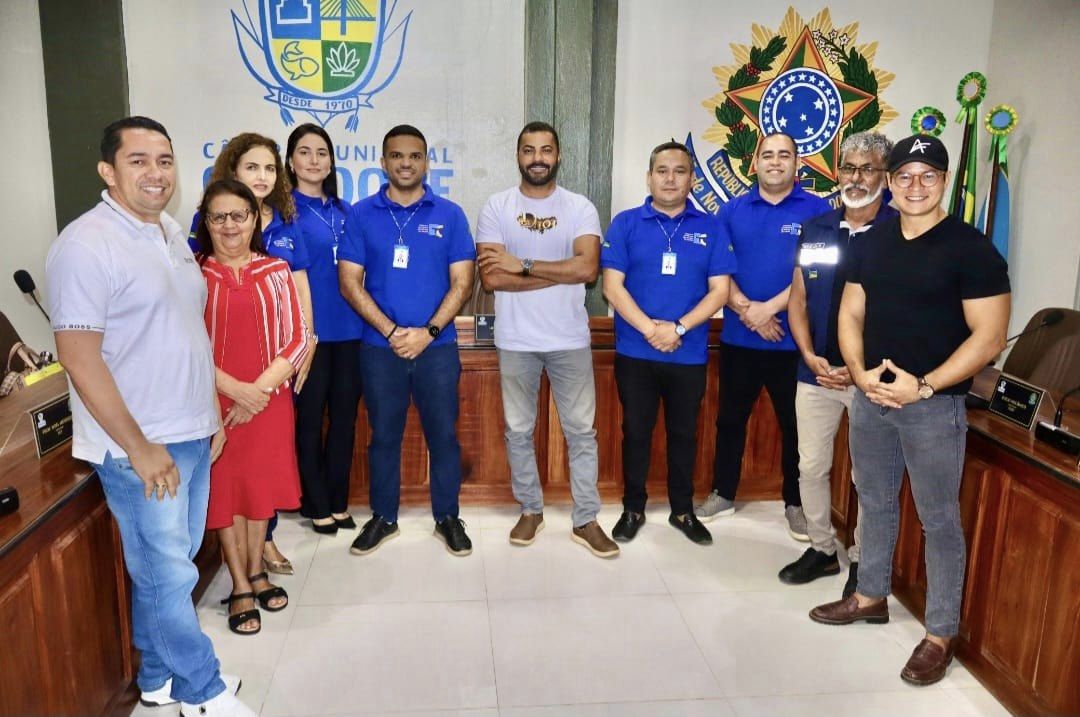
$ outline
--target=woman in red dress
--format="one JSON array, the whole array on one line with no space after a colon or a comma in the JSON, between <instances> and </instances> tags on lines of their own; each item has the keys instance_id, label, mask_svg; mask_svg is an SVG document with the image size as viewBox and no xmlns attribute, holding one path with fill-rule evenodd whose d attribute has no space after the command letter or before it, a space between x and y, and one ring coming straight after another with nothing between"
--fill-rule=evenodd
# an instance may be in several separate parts
<instances>
[{"instance_id":1,"label":"woman in red dress","mask_svg":"<svg viewBox=\"0 0 1080 717\"><path fill-rule=\"evenodd\" d=\"M228 440L221 457L212 467L207 529L218 529L226 564L233 580L232 594L224 602L229 604L229 628L240 634L256 634L262 626L255 600L267 611L281 611L289 602L285 590L270 583L261 566L267 522L278 510L296 510L301 499L295 447L293 405L289 382L308 354L307 331L288 264L263 253L257 200L245 185L232 179L210 183L199 207L202 219L196 231L202 270L209 289L204 319L212 342L222 414Z\"/></svg>"}]
</instances>

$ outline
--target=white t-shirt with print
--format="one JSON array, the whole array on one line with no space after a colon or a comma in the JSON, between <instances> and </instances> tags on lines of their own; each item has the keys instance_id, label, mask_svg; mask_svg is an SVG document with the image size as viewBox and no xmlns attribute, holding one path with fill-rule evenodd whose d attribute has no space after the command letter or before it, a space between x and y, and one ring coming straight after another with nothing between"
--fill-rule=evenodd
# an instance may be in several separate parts
<instances>
[{"instance_id":1,"label":"white t-shirt with print","mask_svg":"<svg viewBox=\"0 0 1080 717\"><path fill-rule=\"evenodd\" d=\"M491 243L503 244L508 252L516 257L545 261L559 261L572 258L574 241L584 235L602 235L597 209L586 197L559 187L548 197L541 199L527 197L516 187L491 195L480 215L475 238L476 244ZM585 284L557 284L543 289L519 292L495 291L495 345L501 349L519 351L563 351L590 347Z\"/></svg>"}]
</instances>

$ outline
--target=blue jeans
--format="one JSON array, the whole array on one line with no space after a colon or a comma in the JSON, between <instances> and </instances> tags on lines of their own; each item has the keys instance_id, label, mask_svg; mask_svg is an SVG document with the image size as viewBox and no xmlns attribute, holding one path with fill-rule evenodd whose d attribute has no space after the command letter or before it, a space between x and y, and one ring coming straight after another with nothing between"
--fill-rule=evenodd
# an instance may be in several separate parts
<instances>
[{"instance_id":1,"label":"blue jeans","mask_svg":"<svg viewBox=\"0 0 1080 717\"><path fill-rule=\"evenodd\" d=\"M201 630L191 595L199 576L193 560L202 542L206 524L210 469L209 438L166 445L180 473L176 499L144 498L144 485L127 458L114 458L108 452L102 464L93 464L101 482L108 505L119 526L126 566L132 582L132 619L134 643L142 654L137 682L143 692L159 689L172 677L172 699L195 704L205 702L225 690L211 641Z\"/></svg>"},{"instance_id":2,"label":"blue jeans","mask_svg":"<svg viewBox=\"0 0 1080 717\"><path fill-rule=\"evenodd\" d=\"M862 539L857 592L870 598L885 597L890 593L892 563L899 525L899 494L906 465L916 509L924 530L927 585L925 624L928 634L949 638L958 632L965 568L966 548L960 519L959 490L965 455L967 423L963 396L939 395L894 410L873 404L861 391L856 391L850 415L850 447L854 473L859 474L858 491Z\"/></svg>"},{"instance_id":3,"label":"blue jeans","mask_svg":"<svg viewBox=\"0 0 1080 717\"><path fill-rule=\"evenodd\" d=\"M458 386L461 370L457 343L430 346L415 359L407 360L397 356L390 348L362 345L360 368L371 433L368 451L371 507L374 513L389 522L397 522L400 497L401 469L401 448L410 398L417 407L430 458L430 488L433 518L438 522L447 517L458 517L459 509L458 500L462 476L461 451L456 432L456 423L459 411Z\"/></svg>"}]
</instances>

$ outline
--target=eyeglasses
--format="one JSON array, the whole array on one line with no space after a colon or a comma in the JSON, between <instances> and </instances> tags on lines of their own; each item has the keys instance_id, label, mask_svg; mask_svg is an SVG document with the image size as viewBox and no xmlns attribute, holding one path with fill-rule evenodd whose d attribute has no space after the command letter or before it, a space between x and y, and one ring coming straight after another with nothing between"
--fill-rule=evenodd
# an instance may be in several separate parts
<instances>
[{"instance_id":1,"label":"eyeglasses","mask_svg":"<svg viewBox=\"0 0 1080 717\"><path fill-rule=\"evenodd\" d=\"M893 175L893 181L899 188L909 188L912 184L917 176L921 185L928 188L935 186L943 173L936 171L929 171L916 175L908 173L898 173Z\"/></svg>"},{"instance_id":2,"label":"eyeglasses","mask_svg":"<svg viewBox=\"0 0 1080 717\"><path fill-rule=\"evenodd\" d=\"M248 209L229 212L219 213L208 213L206 217L208 223L217 226L223 225L230 218L234 223L239 224L245 223L252 214L252 210Z\"/></svg>"},{"instance_id":3,"label":"eyeglasses","mask_svg":"<svg viewBox=\"0 0 1080 717\"><path fill-rule=\"evenodd\" d=\"M866 178L872 180L881 172L885 171L884 169L873 167L869 165L865 165L858 167L851 165L841 165L838 170L841 177L848 178L854 176L857 172Z\"/></svg>"}]
</instances>

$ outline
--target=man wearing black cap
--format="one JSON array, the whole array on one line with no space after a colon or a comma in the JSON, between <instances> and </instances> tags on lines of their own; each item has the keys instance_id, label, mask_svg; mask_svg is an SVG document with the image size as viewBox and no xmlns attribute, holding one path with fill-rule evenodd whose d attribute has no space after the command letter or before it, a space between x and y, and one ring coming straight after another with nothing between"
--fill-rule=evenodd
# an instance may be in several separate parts
<instances>
[{"instance_id":1,"label":"man wearing black cap","mask_svg":"<svg viewBox=\"0 0 1080 717\"><path fill-rule=\"evenodd\" d=\"M965 567L965 544L961 527L958 494L965 452L966 419L964 401L973 376L1004 348L1010 307L1010 287L1006 263L983 234L946 213L940 206L949 179L947 150L938 139L917 134L898 143L889 155L889 186L901 216L874 227L852 252L838 323L840 349L858 389L851 409L850 436L853 469L859 476L862 546L857 592L847 598L813 608L809 616L817 622L834 625L887 622L892 560L899 519L898 496L905 466L924 533L927 577L926 634L900 674L909 684L929 685L942 679L955 651Z\"/></svg>"}]
</instances>

